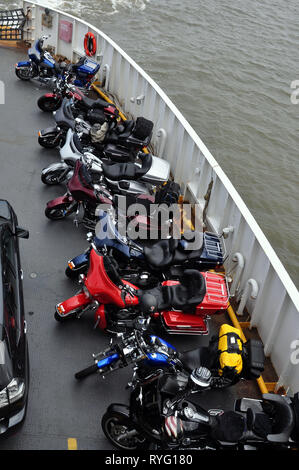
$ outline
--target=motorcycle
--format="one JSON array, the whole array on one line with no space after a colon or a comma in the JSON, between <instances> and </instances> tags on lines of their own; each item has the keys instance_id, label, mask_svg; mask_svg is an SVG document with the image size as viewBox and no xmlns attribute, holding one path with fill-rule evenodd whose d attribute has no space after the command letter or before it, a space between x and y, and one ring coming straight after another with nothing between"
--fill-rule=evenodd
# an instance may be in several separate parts
<instances>
[{"instance_id":1,"label":"motorcycle","mask_svg":"<svg viewBox=\"0 0 299 470\"><path fill-rule=\"evenodd\" d=\"M228 306L228 291L225 278L221 275L210 272L201 272L191 269L184 270L180 281L167 280L152 289L142 290L124 278L120 277L117 263L110 255L103 256L97 253L94 246L90 253L90 265L87 276L81 275L80 281L83 287L76 295L56 305L55 316L56 321L65 321L72 318L79 318L87 311L94 311L95 317L95 325L103 330L115 331L122 329L131 328L131 322L139 316L151 319L151 324L160 328L169 333L176 334L208 334L208 328L207 321L210 315L224 312Z\"/></svg>"},{"instance_id":2,"label":"motorcycle","mask_svg":"<svg viewBox=\"0 0 299 470\"><path fill-rule=\"evenodd\" d=\"M58 76L55 81L55 86L52 93L47 93L43 95L38 99L37 104L40 109L45 112L50 112L57 111L63 103L64 98L73 99L73 112L75 116L79 113L86 115L89 110L101 109L106 106L109 106L109 103L101 99L92 99L85 95L80 88L73 83L75 82L73 73L74 64L69 64L64 75L62 76ZM90 84L89 84L86 91L90 88ZM112 103L111 106L115 106Z\"/></svg>"},{"instance_id":3,"label":"motorcycle","mask_svg":"<svg viewBox=\"0 0 299 470\"><path fill-rule=\"evenodd\" d=\"M113 344L112 338L108 348L102 352L92 355L94 363L88 367L81 370L75 374L75 378L80 380L96 373L105 379L109 374L127 366L133 366L133 376L129 383L131 387L135 388L141 380L145 380L149 375L160 369L165 372L175 374L179 372L189 374L194 369L201 366L207 367L211 373L210 388L215 389L224 388L235 384L242 379L250 380L258 378L264 369L264 355L262 343L258 340L249 339L242 346L242 367L238 374L233 375L229 378L223 374L219 374L220 369L218 344L225 327L231 327L226 325L220 329L218 334L211 338L208 346L201 346L190 351L181 352L168 342L161 338L148 332L150 319L139 317L131 322L134 329L131 333L121 333L117 335L122 339Z\"/></svg>"},{"instance_id":4,"label":"motorcycle","mask_svg":"<svg viewBox=\"0 0 299 470\"><path fill-rule=\"evenodd\" d=\"M155 157L150 154L139 154L141 163L117 163L105 164L94 156L86 153L84 157L76 161L72 176L67 185L68 190L65 196L53 200L47 203L45 213L46 217L55 220L62 219L79 209L81 202L86 210L92 206L94 211L89 211L89 225L94 231L97 220L94 209L95 208L94 185L96 183L95 189L101 189L110 200L109 204L115 203L119 207L121 207L121 200L114 198L115 193L119 195L125 195L127 200L131 195L131 202L139 202L144 205L148 199L152 203L153 201L149 194L149 190L146 183L152 176L147 176L155 164ZM65 165L65 174L60 172L61 167L58 163L51 166L51 172L44 170L41 175L42 181L47 181L49 185L52 179L54 184L59 179L63 179L69 171L69 167ZM130 193L131 182L141 179L139 189L144 188L143 193L137 195ZM152 221L143 219L139 221L146 227Z\"/></svg>"},{"instance_id":5,"label":"motorcycle","mask_svg":"<svg viewBox=\"0 0 299 470\"><path fill-rule=\"evenodd\" d=\"M78 160L75 165L73 175L67 184L67 192L65 195L48 202L45 211L46 217L52 220L64 219L74 213L79 214L81 207L83 210L83 217L80 222L75 218L75 224L83 223L85 227L94 231L98 220L96 213L97 206L101 203L109 206L118 204L118 200L108 188L103 175L98 173L102 170L106 171L101 162L98 163L87 155L82 159L84 163ZM142 166L131 164L114 164L124 168L124 176L131 177L135 174L136 178L140 177L150 167L151 161L151 154L143 154ZM127 223L134 220L139 224L141 228L146 230L151 228L151 226L155 227L155 220L149 217L145 220L139 220L139 216L133 215L126 217L126 204L123 209L119 206L122 215L123 227L126 231ZM140 201L143 205L147 202L146 195L137 195L134 200L136 202ZM167 222L171 225L171 219ZM155 229L159 230L159 224ZM56 177L54 173L53 178Z\"/></svg>"},{"instance_id":6,"label":"motorcycle","mask_svg":"<svg viewBox=\"0 0 299 470\"><path fill-rule=\"evenodd\" d=\"M100 204L113 205L113 199L110 192L106 190L105 186L98 184L93 184L91 177L87 169L87 166L78 160L76 163L73 175L67 184L67 192L66 194L48 202L45 211L46 217L52 220L60 220L65 218L76 212L76 215L78 215L82 207L83 213L82 223L89 229L94 229L96 222L96 216L95 214L97 205ZM75 222L78 226L78 221L76 218Z\"/></svg>"},{"instance_id":7,"label":"motorcycle","mask_svg":"<svg viewBox=\"0 0 299 470\"><path fill-rule=\"evenodd\" d=\"M135 284L141 287L146 287L150 283L161 281L181 274L185 268L193 268L201 270L213 269L222 266L225 256L225 248L224 241L217 234L209 232L200 233L196 232L185 233L180 240L171 238L157 241L149 246L145 246L135 242L128 237L121 235L117 229L117 222L112 210L103 211L99 210L98 215L99 220L96 232L98 236L88 233L87 240L96 246L97 251L111 254L119 264L122 276L124 275ZM78 279L80 274L86 274L89 266L89 256L91 249L91 244L86 251L69 260L65 272L66 276L72 279ZM161 203L167 203L165 196ZM193 245L192 250L188 247ZM196 247L193 246L196 240Z\"/></svg>"},{"instance_id":8,"label":"motorcycle","mask_svg":"<svg viewBox=\"0 0 299 470\"><path fill-rule=\"evenodd\" d=\"M65 64L58 64L49 52L43 50L44 41L50 37L45 35L36 40L31 48L28 49L29 61L20 61L15 66L15 73L19 79L24 80L36 79L41 82L47 84L52 83L54 84L57 77L62 78L66 70L70 71L75 75L74 84L82 87L89 88L94 78L100 67L100 65L90 59L84 57L70 67Z\"/></svg>"},{"instance_id":9,"label":"motorcycle","mask_svg":"<svg viewBox=\"0 0 299 470\"><path fill-rule=\"evenodd\" d=\"M45 148L50 148L63 147L66 141L66 137L68 130L74 131L90 145L90 141L89 136L92 125L87 119L92 119L88 113L85 120L85 118L79 114L75 117L73 110L73 98L64 98L61 105L58 110L53 112L54 118L57 126L44 129L38 131L38 143ZM115 106L111 105L103 101L103 108L97 114L96 118L102 125L106 120L110 124L117 120L118 116L118 112Z\"/></svg>"},{"instance_id":10,"label":"motorcycle","mask_svg":"<svg viewBox=\"0 0 299 470\"><path fill-rule=\"evenodd\" d=\"M150 136L141 140L136 137L135 128L140 129L140 123L142 118L137 118L136 123L132 120L129 127L133 127L133 131L129 131L127 126L123 132L120 131L125 128L121 125L116 125L118 117L118 111L111 105L107 106L101 111L101 115L97 114L98 123L90 125L80 117L74 118L72 115L71 102L64 101L60 112L56 111L55 118L57 125L55 128L50 128L39 132L39 142L41 146L50 147L61 146L60 152L61 160L60 164L55 163L42 170L42 181L46 184L54 184L65 183L72 175L74 162L82 157L85 152L92 153L94 161L105 160L119 163L128 162L134 162L138 157L138 152L148 144ZM147 180L160 183L162 178L168 178L170 172L168 163L161 159L153 156L153 163L152 167L146 176ZM102 144L93 144L94 126L102 127L103 122L107 122L105 133ZM118 134L120 145L110 143L110 133L114 128L113 135ZM131 182L131 191L137 192L143 192L144 185L140 189L140 184ZM87 119L92 120L88 112Z\"/></svg>"},{"instance_id":11,"label":"motorcycle","mask_svg":"<svg viewBox=\"0 0 299 470\"><path fill-rule=\"evenodd\" d=\"M117 448L123 450L149 449L172 450L218 450L233 449L237 450L254 449L298 449L299 441L299 393L295 394L293 398L274 394L263 394L262 400L247 398L242 398L235 401L234 410L224 412L220 409L206 410L192 400L191 396L210 389L211 379L211 372L206 367L200 367L193 370L188 377L180 372L175 375L157 371L134 386L131 393L129 406L119 403L110 405L102 418L102 429L108 440Z\"/></svg>"}]
</instances>

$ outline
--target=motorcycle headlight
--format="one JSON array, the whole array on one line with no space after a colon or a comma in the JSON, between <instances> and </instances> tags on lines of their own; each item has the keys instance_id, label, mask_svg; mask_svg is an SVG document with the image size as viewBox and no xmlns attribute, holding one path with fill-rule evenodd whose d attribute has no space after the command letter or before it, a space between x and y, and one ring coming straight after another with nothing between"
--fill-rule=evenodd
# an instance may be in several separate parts
<instances>
[{"instance_id":1,"label":"motorcycle headlight","mask_svg":"<svg viewBox=\"0 0 299 470\"><path fill-rule=\"evenodd\" d=\"M25 382L19 379L15 378L7 385L7 387L0 391L0 408L2 408L19 400L24 396L25 390Z\"/></svg>"}]
</instances>

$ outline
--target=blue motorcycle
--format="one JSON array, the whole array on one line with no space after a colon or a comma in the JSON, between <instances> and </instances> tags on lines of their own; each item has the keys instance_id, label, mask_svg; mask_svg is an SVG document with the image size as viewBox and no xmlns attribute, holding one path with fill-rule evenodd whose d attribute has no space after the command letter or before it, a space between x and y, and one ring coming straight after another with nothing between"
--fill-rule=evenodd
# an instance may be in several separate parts
<instances>
[{"instance_id":1,"label":"blue motorcycle","mask_svg":"<svg viewBox=\"0 0 299 470\"><path fill-rule=\"evenodd\" d=\"M140 287L147 287L158 282L162 276L164 280L168 275L180 277L182 269L191 268L202 270L212 269L222 265L225 257L225 248L224 241L216 234L208 232L198 233L196 249L189 249L190 240L183 239L179 240L172 239L160 240L149 246L143 246L126 237L122 236L117 229L117 223L112 213L100 210L99 215L99 221L96 232L98 236L93 236L91 232L87 237L91 245L95 246L96 250L105 254L110 251L120 266L122 277ZM85 252L69 260L65 273L70 279L77 279L80 274L86 274L89 266L89 257L91 246Z\"/></svg>"},{"instance_id":2,"label":"blue motorcycle","mask_svg":"<svg viewBox=\"0 0 299 470\"><path fill-rule=\"evenodd\" d=\"M97 373L104 377L108 374L120 368L126 367L130 364L134 364L133 382L148 374L149 371L163 368L170 370L183 369L184 367L179 358L176 348L166 341L159 337L142 331L147 328L147 321L142 318L132 321L132 326L136 325L139 329L134 329L132 333L126 334L122 333L117 335L123 339L98 354L93 354L94 364L74 374L76 379L82 379L92 374Z\"/></svg>"},{"instance_id":3,"label":"blue motorcycle","mask_svg":"<svg viewBox=\"0 0 299 470\"><path fill-rule=\"evenodd\" d=\"M74 76L73 84L79 87L88 89L100 67L100 65L89 58L83 57L75 64L58 63L51 55L48 51L43 51L43 45L48 36L43 36L35 41L32 47L28 49L29 60L18 62L15 67L15 73L19 79L27 81L31 79L36 79L41 82L46 83L52 82L54 83L58 80L64 80L66 72Z\"/></svg>"}]
</instances>

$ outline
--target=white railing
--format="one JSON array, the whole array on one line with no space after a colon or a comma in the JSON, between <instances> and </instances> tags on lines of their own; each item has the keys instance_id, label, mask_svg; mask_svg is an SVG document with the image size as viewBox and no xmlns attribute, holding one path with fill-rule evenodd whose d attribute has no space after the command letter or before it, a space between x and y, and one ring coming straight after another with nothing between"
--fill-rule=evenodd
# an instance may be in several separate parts
<instances>
[{"instance_id":1,"label":"white railing","mask_svg":"<svg viewBox=\"0 0 299 470\"><path fill-rule=\"evenodd\" d=\"M73 60L85 54L83 42L86 32L90 31L95 35L97 42L97 51L94 59L102 62L98 80L106 78L105 89L118 97L124 111L136 117L142 115L155 123L152 141L157 155L170 161L173 178L183 185L186 197L190 202L197 203L204 209L206 203L205 196L212 181L212 187L206 213L206 221L209 229L221 233L225 231L227 237L226 246L230 254L225 263L226 270L233 279L233 290L238 299L243 294L242 309L245 305L251 317L251 326L257 327L265 348L279 377L279 382L292 392L299 390L299 365L291 363L290 358L292 351L291 346L299 337L299 293L282 264L242 199L216 161L193 129L170 100L154 81L114 42L102 32L82 20L53 9L49 10L52 17L52 28L42 26L42 16L45 12L45 7L29 1L23 1L24 12L29 8L31 17L25 25L24 39L31 41L43 34L51 34L47 43L55 48L55 52ZM68 43L59 38L58 32L61 19L72 23L72 40ZM255 286L255 293L249 288Z\"/></svg>"}]
</instances>

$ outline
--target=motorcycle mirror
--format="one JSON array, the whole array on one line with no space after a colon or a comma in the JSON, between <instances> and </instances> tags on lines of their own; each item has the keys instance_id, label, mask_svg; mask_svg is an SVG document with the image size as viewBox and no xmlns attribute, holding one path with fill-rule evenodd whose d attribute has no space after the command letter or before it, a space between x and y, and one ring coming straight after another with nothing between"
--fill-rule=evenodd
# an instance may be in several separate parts
<instances>
[{"instance_id":1,"label":"motorcycle mirror","mask_svg":"<svg viewBox=\"0 0 299 470\"><path fill-rule=\"evenodd\" d=\"M93 238L93 233L92 232L88 232L86 236L87 240L87 241L91 241Z\"/></svg>"}]
</instances>

